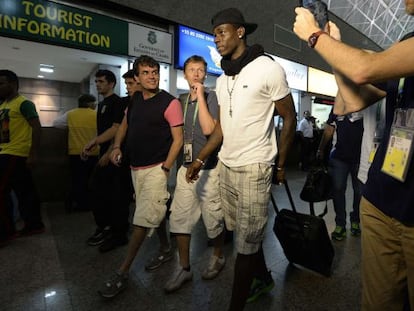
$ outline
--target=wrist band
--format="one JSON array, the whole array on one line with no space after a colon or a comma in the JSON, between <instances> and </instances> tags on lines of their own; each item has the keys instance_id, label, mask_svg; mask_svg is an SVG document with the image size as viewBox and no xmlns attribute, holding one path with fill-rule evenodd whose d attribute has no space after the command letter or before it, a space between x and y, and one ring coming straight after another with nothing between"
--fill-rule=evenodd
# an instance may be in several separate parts
<instances>
[{"instance_id":1,"label":"wrist band","mask_svg":"<svg viewBox=\"0 0 414 311\"><path fill-rule=\"evenodd\" d=\"M114 146L113 145L112 150L119 149L120 149L120 146Z\"/></svg>"},{"instance_id":2,"label":"wrist band","mask_svg":"<svg viewBox=\"0 0 414 311\"><path fill-rule=\"evenodd\" d=\"M202 160L198 158L196 158L196 161L200 163L201 165L205 165L205 162Z\"/></svg>"},{"instance_id":3,"label":"wrist band","mask_svg":"<svg viewBox=\"0 0 414 311\"><path fill-rule=\"evenodd\" d=\"M276 167L276 170L279 171L281 171L285 169L282 167Z\"/></svg>"},{"instance_id":4,"label":"wrist band","mask_svg":"<svg viewBox=\"0 0 414 311\"><path fill-rule=\"evenodd\" d=\"M170 172L170 169L166 167L163 165L161 167L162 170L168 173Z\"/></svg>"}]
</instances>

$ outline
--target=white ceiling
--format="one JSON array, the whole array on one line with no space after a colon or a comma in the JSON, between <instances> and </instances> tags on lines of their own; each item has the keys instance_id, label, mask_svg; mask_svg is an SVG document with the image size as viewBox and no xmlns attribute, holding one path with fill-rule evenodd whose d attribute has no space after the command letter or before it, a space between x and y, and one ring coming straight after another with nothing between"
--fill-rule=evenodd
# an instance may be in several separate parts
<instances>
[{"instance_id":1,"label":"white ceiling","mask_svg":"<svg viewBox=\"0 0 414 311\"><path fill-rule=\"evenodd\" d=\"M0 37L0 68L14 71L19 77L36 78L40 74L44 75L45 79L78 83L88 76L97 64L103 64L117 66L121 66L128 60L124 58L91 52L33 42L3 37ZM49 64L55 66L54 73L43 73L39 71L39 64Z\"/></svg>"},{"instance_id":2,"label":"white ceiling","mask_svg":"<svg viewBox=\"0 0 414 311\"><path fill-rule=\"evenodd\" d=\"M380 46L385 49L398 40L407 33L414 30L414 17L405 13L405 0L323 0L328 6L329 10L349 24L353 26Z\"/></svg>"}]
</instances>

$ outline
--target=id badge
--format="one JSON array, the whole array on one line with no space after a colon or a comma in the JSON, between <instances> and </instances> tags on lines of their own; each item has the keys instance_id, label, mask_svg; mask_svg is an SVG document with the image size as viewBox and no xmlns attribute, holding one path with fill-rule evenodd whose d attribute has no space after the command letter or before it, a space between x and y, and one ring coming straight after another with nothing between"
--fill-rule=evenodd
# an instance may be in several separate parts
<instances>
[{"instance_id":1,"label":"id badge","mask_svg":"<svg viewBox=\"0 0 414 311\"><path fill-rule=\"evenodd\" d=\"M405 127L392 126L390 136L383 164L381 170L385 173L398 180L404 182L412 159L413 147L414 129L409 128Z\"/></svg>"},{"instance_id":2,"label":"id badge","mask_svg":"<svg viewBox=\"0 0 414 311\"><path fill-rule=\"evenodd\" d=\"M184 147L184 163L191 163L192 161L192 144L190 143L185 143L183 149Z\"/></svg>"}]
</instances>

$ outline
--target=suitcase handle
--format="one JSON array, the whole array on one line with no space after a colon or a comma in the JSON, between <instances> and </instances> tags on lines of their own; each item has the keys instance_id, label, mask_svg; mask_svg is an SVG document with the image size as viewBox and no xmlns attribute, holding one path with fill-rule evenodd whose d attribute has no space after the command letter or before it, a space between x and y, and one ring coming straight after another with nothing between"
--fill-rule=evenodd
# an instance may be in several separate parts
<instances>
[{"instance_id":1,"label":"suitcase handle","mask_svg":"<svg viewBox=\"0 0 414 311\"><path fill-rule=\"evenodd\" d=\"M283 184L284 184L289 201L291 205L292 210L295 212L297 212L293 199L287 180L284 180ZM279 209L278 208L274 197L271 191L270 193L270 197L274 208L277 215L279 213ZM314 203L312 202L309 203L310 210L310 214L315 216L315 214ZM325 207L323 212L316 216L323 218L327 213L327 200L325 206Z\"/></svg>"},{"instance_id":2,"label":"suitcase handle","mask_svg":"<svg viewBox=\"0 0 414 311\"><path fill-rule=\"evenodd\" d=\"M291 205L292 210L296 213L297 212L293 199L287 180L284 180L283 185L284 183L285 188L289 201ZM277 206L276 202L272 193L273 192L270 192L270 196L272 203L273 206L275 210L276 214L280 213L279 212L279 210Z\"/></svg>"},{"instance_id":3,"label":"suitcase handle","mask_svg":"<svg viewBox=\"0 0 414 311\"><path fill-rule=\"evenodd\" d=\"M300 221L298 217L297 211L289 188L287 180L284 180L283 184L284 184L287 195L291 205L292 211L294 212L295 218L298 224L300 225ZM276 203L275 199L272 193L270 193L271 200L276 213L276 217L279 213L279 210ZM303 238L307 237L306 236L304 229L301 225L300 227L302 229L300 230Z\"/></svg>"}]
</instances>

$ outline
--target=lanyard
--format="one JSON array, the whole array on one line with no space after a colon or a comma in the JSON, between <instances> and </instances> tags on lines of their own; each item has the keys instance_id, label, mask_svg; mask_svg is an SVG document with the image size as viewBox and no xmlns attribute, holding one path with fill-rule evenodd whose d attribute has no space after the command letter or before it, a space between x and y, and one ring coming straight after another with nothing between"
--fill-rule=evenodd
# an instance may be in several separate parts
<instances>
[{"instance_id":1,"label":"lanyard","mask_svg":"<svg viewBox=\"0 0 414 311\"><path fill-rule=\"evenodd\" d=\"M376 115L376 121L378 124L381 119L382 102L383 101L381 101L377 104Z\"/></svg>"},{"instance_id":2,"label":"lanyard","mask_svg":"<svg viewBox=\"0 0 414 311\"><path fill-rule=\"evenodd\" d=\"M195 104L195 108L193 116L193 121L191 131L191 142L193 141L194 133L194 129L197 116L198 112L198 99ZM185 103L184 112L184 124L185 126L187 112L190 95L189 93L188 95ZM184 125L184 139L186 139L185 128L186 128Z\"/></svg>"},{"instance_id":3,"label":"lanyard","mask_svg":"<svg viewBox=\"0 0 414 311\"><path fill-rule=\"evenodd\" d=\"M399 108L401 107L401 105L403 94L404 86L405 82L405 78L400 78L398 86L398 92L396 102L396 107Z\"/></svg>"},{"instance_id":4,"label":"lanyard","mask_svg":"<svg viewBox=\"0 0 414 311\"><path fill-rule=\"evenodd\" d=\"M184 123L185 125L187 111L188 107L189 100L190 96L190 94L188 94L185 104L184 111ZM193 123L192 125L194 128L196 120L198 111L198 99L195 104L195 109L193 117Z\"/></svg>"}]
</instances>

